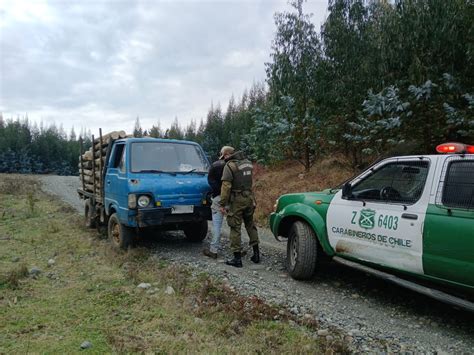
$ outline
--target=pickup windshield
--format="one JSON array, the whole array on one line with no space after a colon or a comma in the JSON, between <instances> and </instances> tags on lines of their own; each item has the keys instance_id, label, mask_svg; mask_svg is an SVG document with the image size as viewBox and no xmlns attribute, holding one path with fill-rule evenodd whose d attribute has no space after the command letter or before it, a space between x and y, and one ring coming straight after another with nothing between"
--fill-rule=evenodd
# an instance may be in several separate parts
<instances>
[{"instance_id":1,"label":"pickup windshield","mask_svg":"<svg viewBox=\"0 0 474 355\"><path fill-rule=\"evenodd\" d=\"M207 173L209 168L207 159L200 148L195 145L183 143L155 142L137 142L131 144L131 172L153 172L176 173L188 173L192 172L199 173Z\"/></svg>"}]
</instances>

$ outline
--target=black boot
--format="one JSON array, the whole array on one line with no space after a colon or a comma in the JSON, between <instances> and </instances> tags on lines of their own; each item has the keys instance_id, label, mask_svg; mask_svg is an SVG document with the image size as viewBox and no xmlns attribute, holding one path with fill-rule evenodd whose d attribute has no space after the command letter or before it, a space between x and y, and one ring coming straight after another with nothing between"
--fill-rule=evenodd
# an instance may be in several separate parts
<instances>
[{"instance_id":1,"label":"black boot","mask_svg":"<svg viewBox=\"0 0 474 355\"><path fill-rule=\"evenodd\" d=\"M241 253L239 252L234 252L234 258L226 261L226 264L232 266L240 268L243 266L242 263L241 257Z\"/></svg>"},{"instance_id":2,"label":"black boot","mask_svg":"<svg viewBox=\"0 0 474 355\"><path fill-rule=\"evenodd\" d=\"M253 256L251 257L251 261L253 261L255 263L259 263L260 261L260 255L259 248L258 244L257 244L253 246Z\"/></svg>"}]
</instances>

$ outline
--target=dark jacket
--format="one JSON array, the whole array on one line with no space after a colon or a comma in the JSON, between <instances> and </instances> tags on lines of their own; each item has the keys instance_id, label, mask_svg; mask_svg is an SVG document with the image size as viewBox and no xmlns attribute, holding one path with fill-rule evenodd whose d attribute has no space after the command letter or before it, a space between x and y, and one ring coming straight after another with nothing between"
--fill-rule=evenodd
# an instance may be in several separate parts
<instances>
[{"instance_id":1,"label":"dark jacket","mask_svg":"<svg viewBox=\"0 0 474 355\"><path fill-rule=\"evenodd\" d=\"M226 159L226 164L224 168L222 177L222 181L228 181L232 183L231 187L232 191L252 191L252 184L253 166L250 160L248 160L242 152L237 152Z\"/></svg>"},{"instance_id":2,"label":"dark jacket","mask_svg":"<svg viewBox=\"0 0 474 355\"><path fill-rule=\"evenodd\" d=\"M208 177L208 182L211 187L212 191L212 196L215 197L220 195L222 182L221 180L223 172L224 167L226 163L223 159L219 159L221 160L218 160L212 164L209 170Z\"/></svg>"}]
</instances>

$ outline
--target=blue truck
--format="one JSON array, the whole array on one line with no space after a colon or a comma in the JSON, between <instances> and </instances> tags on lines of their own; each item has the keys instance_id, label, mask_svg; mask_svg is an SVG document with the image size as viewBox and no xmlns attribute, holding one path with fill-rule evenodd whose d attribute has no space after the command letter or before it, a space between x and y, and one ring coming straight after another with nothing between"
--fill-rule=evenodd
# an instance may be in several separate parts
<instances>
[{"instance_id":1,"label":"blue truck","mask_svg":"<svg viewBox=\"0 0 474 355\"><path fill-rule=\"evenodd\" d=\"M91 228L98 227L106 228L108 237L114 247L121 249L126 249L131 246L136 235L144 229L154 228L162 230L182 230L191 242L200 242L206 237L208 229L207 221L211 219L209 196L210 188L207 181L209 161L200 145L190 141L150 138L121 138L126 134L113 132L97 139L92 138L92 145L89 151L82 153L82 146L79 165L81 186L78 190L80 198L84 200L84 216L86 226Z\"/></svg>"}]
</instances>

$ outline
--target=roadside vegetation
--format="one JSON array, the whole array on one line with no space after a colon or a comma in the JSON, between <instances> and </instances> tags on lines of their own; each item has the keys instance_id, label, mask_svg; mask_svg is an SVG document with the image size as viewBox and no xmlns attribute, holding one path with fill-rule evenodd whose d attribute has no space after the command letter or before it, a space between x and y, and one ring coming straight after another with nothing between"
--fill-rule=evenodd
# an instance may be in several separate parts
<instances>
[{"instance_id":1,"label":"roadside vegetation","mask_svg":"<svg viewBox=\"0 0 474 355\"><path fill-rule=\"evenodd\" d=\"M316 336L318 327L315 321L296 319L286 310L263 303L260 299L239 296L227 286L198 271L178 266L159 259L149 249L139 248L123 253L114 252L107 242L97 238L97 232L84 229L81 220L73 210L52 197L41 194L34 179L24 176L0 175L0 353L52 352L57 353L79 352L81 344L95 352L141 352L268 353L347 352L346 348L337 337L331 342Z\"/></svg>"},{"instance_id":2,"label":"roadside vegetation","mask_svg":"<svg viewBox=\"0 0 474 355\"><path fill-rule=\"evenodd\" d=\"M351 168L347 162L347 158L341 155L337 155L323 159L314 164L308 172L302 171L298 162L290 162L269 167L257 165L254 171L254 189L257 202L255 217L258 222L261 226L268 227L268 218L278 197L287 193L316 191L320 191L329 188L335 188L358 171Z\"/></svg>"}]
</instances>

